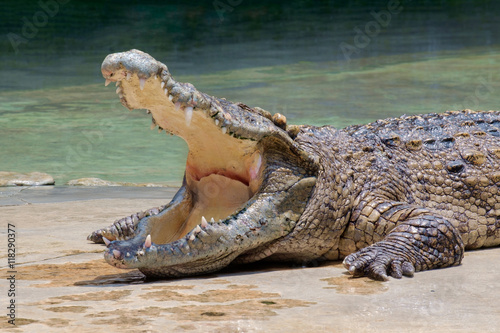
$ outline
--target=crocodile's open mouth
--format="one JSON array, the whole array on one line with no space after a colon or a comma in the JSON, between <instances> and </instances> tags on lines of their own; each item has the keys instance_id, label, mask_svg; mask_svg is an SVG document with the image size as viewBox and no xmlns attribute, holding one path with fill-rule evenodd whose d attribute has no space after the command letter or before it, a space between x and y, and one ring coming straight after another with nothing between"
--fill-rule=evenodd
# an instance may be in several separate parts
<instances>
[{"instance_id":1,"label":"crocodile's open mouth","mask_svg":"<svg viewBox=\"0 0 500 333\"><path fill-rule=\"evenodd\" d=\"M192 206L174 217L168 214L154 220L151 231L151 242L158 244L170 243L183 237L191 231L197 230L198 226L204 227L207 223L222 220L242 209L258 189L262 181L263 157L256 140L238 138L228 130L227 120L231 120L229 114L220 114L215 110L197 108L202 96L182 98L189 94L190 86L172 82L168 75L164 81L159 75L146 78L139 77L137 73L132 73L122 68L114 71L102 70L106 80L106 85L112 81L116 82L116 91L125 106L131 109L149 107L147 112L152 114L153 128L157 126L160 130L180 136L187 142L189 149L185 174L185 184L190 200L183 205Z\"/></svg>"},{"instance_id":2,"label":"crocodile's open mouth","mask_svg":"<svg viewBox=\"0 0 500 333\"><path fill-rule=\"evenodd\" d=\"M116 221L112 226L96 231L89 236L90 240L106 243L105 259L112 265L123 268L138 268L148 276L179 276L213 271L225 266L236 258L241 261L255 261L272 255L280 246L262 247L284 236L294 227L305 207L315 183L315 163L296 147L290 134L283 130L287 125L282 117L273 117L264 110L216 98L200 92L192 84L174 81L167 67L144 52L132 50L127 52L109 55L104 61L101 69L107 85L116 81L116 91L123 105L130 109L146 109L153 117L153 127L181 137L186 141L189 149L183 185L168 205Z\"/></svg>"}]
</instances>

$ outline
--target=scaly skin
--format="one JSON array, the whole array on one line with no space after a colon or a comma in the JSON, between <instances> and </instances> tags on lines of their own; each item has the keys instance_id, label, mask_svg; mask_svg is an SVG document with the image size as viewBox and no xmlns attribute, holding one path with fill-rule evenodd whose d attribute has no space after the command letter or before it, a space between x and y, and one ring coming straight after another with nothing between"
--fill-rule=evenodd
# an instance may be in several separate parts
<instances>
[{"instance_id":1,"label":"scaly skin","mask_svg":"<svg viewBox=\"0 0 500 333\"><path fill-rule=\"evenodd\" d=\"M415 271L459 265L465 250L500 245L500 111L477 112L468 110L381 120L365 126L353 126L340 130L331 127L287 126L284 116L209 96L199 92L191 85L175 82L166 66L143 52L133 50L110 55L103 61L102 72L107 81L116 81L121 102L130 109L141 108L151 110L154 124L185 139L190 149L183 186L168 205L119 220L109 227L94 232L88 238L95 242L105 242L108 248L104 256L111 265L124 268L137 268L147 275L159 277L181 276L213 272L233 262L245 263L260 260L284 260L301 262L344 259L344 265L352 275L384 280L389 277L412 276Z\"/></svg>"}]
</instances>

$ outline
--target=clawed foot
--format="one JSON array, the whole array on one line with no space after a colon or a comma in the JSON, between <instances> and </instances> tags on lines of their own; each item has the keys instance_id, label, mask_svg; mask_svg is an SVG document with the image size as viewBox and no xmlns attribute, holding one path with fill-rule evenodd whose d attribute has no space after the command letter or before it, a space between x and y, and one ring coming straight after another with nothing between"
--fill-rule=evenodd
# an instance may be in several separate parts
<instances>
[{"instance_id":1,"label":"clawed foot","mask_svg":"<svg viewBox=\"0 0 500 333\"><path fill-rule=\"evenodd\" d=\"M389 276L399 279L404 275L410 277L414 275L415 269L414 265L403 255L396 253L376 244L365 248L355 253L348 255L343 262L345 268L355 277L367 276L375 280L386 281Z\"/></svg>"}]
</instances>

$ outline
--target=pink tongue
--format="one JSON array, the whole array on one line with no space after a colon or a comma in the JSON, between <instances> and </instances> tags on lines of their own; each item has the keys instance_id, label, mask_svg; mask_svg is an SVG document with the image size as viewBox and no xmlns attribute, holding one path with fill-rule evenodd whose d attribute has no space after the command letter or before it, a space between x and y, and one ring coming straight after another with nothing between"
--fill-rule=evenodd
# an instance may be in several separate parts
<instances>
[{"instance_id":1,"label":"pink tongue","mask_svg":"<svg viewBox=\"0 0 500 333\"><path fill-rule=\"evenodd\" d=\"M227 178L231 180L239 181L246 186L249 186L249 181L248 179L230 171L224 170L217 170L206 172L202 172L191 166L188 163L186 166L186 172L193 180L198 181L206 177L213 175L218 175ZM258 169L256 169L254 179L258 173ZM252 172L252 167L250 170L250 175Z\"/></svg>"}]
</instances>

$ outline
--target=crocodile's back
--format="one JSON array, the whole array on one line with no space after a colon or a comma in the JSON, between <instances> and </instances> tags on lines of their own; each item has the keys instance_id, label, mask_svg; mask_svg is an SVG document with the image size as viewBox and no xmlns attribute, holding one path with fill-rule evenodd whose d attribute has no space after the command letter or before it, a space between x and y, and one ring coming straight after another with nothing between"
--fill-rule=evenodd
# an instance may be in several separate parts
<instances>
[{"instance_id":1,"label":"crocodile's back","mask_svg":"<svg viewBox=\"0 0 500 333\"><path fill-rule=\"evenodd\" d=\"M389 196L393 194L400 200L418 206L428 208L445 217L458 229L467 248L500 245L500 111L477 112L466 110L434 114L407 116L395 119L380 120L369 125L349 127L343 130L353 141L359 156L357 169L367 173L381 173L390 180L387 190ZM380 188L381 184L367 177L365 187ZM367 168L364 160L369 160Z\"/></svg>"}]
</instances>

